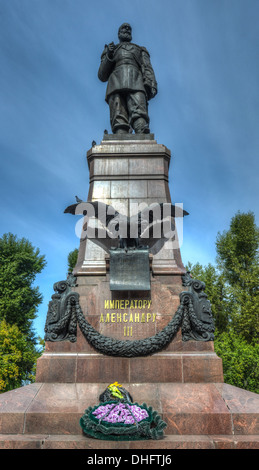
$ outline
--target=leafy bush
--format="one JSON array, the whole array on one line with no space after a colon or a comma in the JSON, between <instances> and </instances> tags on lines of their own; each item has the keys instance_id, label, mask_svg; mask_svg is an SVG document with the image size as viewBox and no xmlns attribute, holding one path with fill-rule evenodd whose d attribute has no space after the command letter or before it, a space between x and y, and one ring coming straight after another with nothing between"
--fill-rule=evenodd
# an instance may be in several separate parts
<instances>
[{"instance_id":1,"label":"leafy bush","mask_svg":"<svg viewBox=\"0 0 259 470\"><path fill-rule=\"evenodd\" d=\"M254 392L259 393L259 344L253 344L247 343L244 339L237 335L231 328L229 331L219 334L216 333L216 338L214 344L215 351L222 360L223 361L224 381L229 384Z\"/></svg>"}]
</instances>

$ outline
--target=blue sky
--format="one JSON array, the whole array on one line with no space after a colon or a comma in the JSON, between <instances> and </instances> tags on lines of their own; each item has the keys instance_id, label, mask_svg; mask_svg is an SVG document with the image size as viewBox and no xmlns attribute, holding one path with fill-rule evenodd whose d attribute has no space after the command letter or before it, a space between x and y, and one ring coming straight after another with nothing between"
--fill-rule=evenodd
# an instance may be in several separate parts
<instances>
[{"instance_id":1,"label":"blue sky","mask_svg":"<svg viewBox=\"0 0 259 470\"><path fill-rule=\"evenodd\" d=\"M158 95L150 102L149 111L151 120L150 127L158 143L164 144L171 150L170 189L173 202L182 202L190 214L184 221L183 261L199 262L203 264L215 262L215 240L218 232L228 228L232 216L238 211L254 211L258 224L258 159L259 141L258 122L259 118L258 87L259 80L258 39L259 2L254 0L110 0L0 0L0 92L1 96L0 129L1 172L0 195L1 211L0 234L11 232L28 239L46 256L47 266L35 281L44 297L35 325L37 333L43 336L48 303L53 293L53 283L66 278L68 253L80 245L74 230L74 219L63 212L66 206L74 202L75 194L86 200L88 192L88 170L85 156L93 139L100 144L104 129L110 130L108 107L104 100L106 85L98 80L97 73L104 44L117 40L117 28L125 21L131 23L133 30L133 42L144 46L149 50L158 83Z\"/></svg>"}]
</instances>

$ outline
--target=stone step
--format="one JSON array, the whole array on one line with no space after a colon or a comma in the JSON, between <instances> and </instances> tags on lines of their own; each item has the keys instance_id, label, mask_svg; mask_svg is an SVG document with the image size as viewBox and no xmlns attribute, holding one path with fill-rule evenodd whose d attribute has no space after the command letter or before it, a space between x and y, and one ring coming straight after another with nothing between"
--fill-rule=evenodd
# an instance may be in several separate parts
<instances>
[{"instance_id":1,"label":"stone step","mask_svg":"<svg viewBox=\"0 0 259 470\"><path fill-rule=\"evenodd\" d=\"M259 435L259 398L257 394L222 383L135 383L133 384L122 384L132 396L134 401L140 404L144 402L153 407L167 424L165 434L181 437L188 435L203 436L226 435L230 438L241 436ZM94 383L90 384L80 383L35 383L30 385L4 393L0 395L0 434L25 435L80 435L82 432L79 421L86 408L99 404L99 396L109 383Z\"/></svg>"},{"instance_id":2,"label":"stone step","mask_svg":"<svg viewBox=\"0 0 259 470\"><path fill-rule=\"evenodd\" d=\"M18 435L8 434L0 434L0 450L5 449L66 449L89 450L89 454L84 454L85 462L89 455L93 456L94 449L98 458L98 450L114 450L114 455L124 455L120 450L146 450L159 449L163 450L178 449L259 449L259 435L166 435L162 440L130 441L119 442L111 441L105 441L88 438L81 434L64 435L30 434L22 434ZM99 454L104 456L104 453ZM109 456L113 455L109 453Z\"/></svg>"}]
</instances>

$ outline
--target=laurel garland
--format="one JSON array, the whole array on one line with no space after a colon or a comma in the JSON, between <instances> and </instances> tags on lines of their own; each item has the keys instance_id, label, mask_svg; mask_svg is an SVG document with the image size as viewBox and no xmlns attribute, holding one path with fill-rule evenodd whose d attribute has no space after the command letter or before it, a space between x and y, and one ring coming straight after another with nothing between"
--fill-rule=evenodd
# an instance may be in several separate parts
<instances>
[{"instance_id":1,"label":"laurel garland","mask_svg":"<svg viewBox=\"0 0 259 470\"><path fill-rule=\"evenodd\" d=\"M152 337L133 341L127 340L119 340L102 335L90 325L83 315L79 302L75 302L76 317L81 331L91 346L92 346L99 352L106 355L113 356L130 357L145 356L159 352L169 344L178 332L182 322L184 310L185 306L181 305L179 306L174 316L165 328Z\"/></svg>"}]
</instances>

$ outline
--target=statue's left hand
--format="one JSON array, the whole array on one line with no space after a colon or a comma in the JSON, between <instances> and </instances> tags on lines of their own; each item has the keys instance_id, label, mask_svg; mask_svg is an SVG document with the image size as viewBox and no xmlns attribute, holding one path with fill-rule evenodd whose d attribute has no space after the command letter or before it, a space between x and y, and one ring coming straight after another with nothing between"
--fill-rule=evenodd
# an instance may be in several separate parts
<instances>
[{"instance_id":1,"label":"statue's left hand","mask_svg":"<svg viewBox=\"0 0 259 470\"><path fill-rule=\"evenodd\" d=\"M155 97L157 93L157 89L153 87L151 89L151 97L154 98Z\"/></svg>"},{"instance_id":2,"label":"statue's left hand","mask_svg":"<svg viewBox=\"0 0 259 470\"><path fill-rule=\"evenodd\" d=\"M157 93L157 89L155 87L151 87L147 85L145 85L146 91L148 98L149 99L151 99L155 97Z\"/></svg>"}]
</instances>

